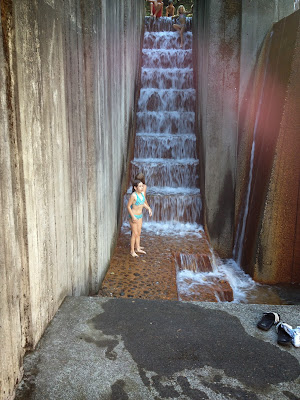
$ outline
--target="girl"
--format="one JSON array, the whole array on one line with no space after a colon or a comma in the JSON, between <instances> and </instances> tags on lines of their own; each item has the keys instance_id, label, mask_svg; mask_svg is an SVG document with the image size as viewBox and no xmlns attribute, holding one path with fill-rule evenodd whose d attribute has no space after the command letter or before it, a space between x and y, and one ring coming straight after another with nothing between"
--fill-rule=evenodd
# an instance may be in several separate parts
<instances>
[{"instance_id":1,"label":"girl","mask_svg":"<svg viewBox=\"0 0 300 400\"><path fill-rule=\"evenodd\" d=\"M183 5L178 6L177 15L176 15L171 18L177 18L177 23L173 25L174 29L180 31L181 44L180 47L183 48L184 41L183 36L184 30L185 32L186 18L186 14L188 14L185 9Z\"/></svg>"},{"instance_id":2,"label":"girl","mask_svg":"<svg viewBox=\"0 0 300 400\"><path fill-rule=\"evenodd\" d=\"M133 186L132 193L128 202L127 209L129 213L129 221L131 228L132 233L130 243L131 247L130 254L134 257L138 257L135 251L135 247L137 252L146 254L146 252L140 248L140 239L142 224L142 218L143 216L142 211L144 207L148 209L149 215L151 218L152 214L152 210L145 202L144 186L141 180L133 180Z\"/></svg>"}]
</instances>

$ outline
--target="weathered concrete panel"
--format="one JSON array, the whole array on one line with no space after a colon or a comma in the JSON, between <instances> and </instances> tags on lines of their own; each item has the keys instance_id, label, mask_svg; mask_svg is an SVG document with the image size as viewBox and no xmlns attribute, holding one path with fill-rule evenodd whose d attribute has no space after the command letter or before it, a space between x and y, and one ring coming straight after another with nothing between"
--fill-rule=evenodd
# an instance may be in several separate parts
<instances>
[{"instance_id":1,"label":"weathered concrete panel","mask_svg":"<svg viewBox=\"0 0 300 400\"><path fill-rule=\"evenodd\" d=\"M24 190L24 183L22 166L19 162L21 150L20 151L21 140L17 132L18 115L15 111L16 103L15 94L17 85L13 69L12 58L13 50L11 43L14 39L11 4L7 2L6 12L2 14L3 8L3 3L1 3L0 40L0 118L1 123L0 148L0 210L1 214L0 235L1 244L0 259L0 316L1 320L0 327L1 358L0 369L0 398L13 398L14 384L19 381L22 371L22 360L24 353L32 344L31 312L26 238Z\"/></svg>"},{"instance_id":2,"label":"weathered concrete panel","mask_svg":"<svg viewBox=\"0 0 300 400\"><path fill-rule=\"evenodd\" d=\"M264 283L299 282L299 261L297 257L299 250L299 233L297 229L299 222L297 218L300 175L299 153L300 149L299 130L300 118L297 110L299 106L299 32L300 16L299 11L275 24L264 47L257 69L254 86L249 107L250 111L245 122L245 128L239 154L240 159L248 160L249 169L249 152L243 144L247 141L251 144L255 133L255 150L253 162L252 180L242 257L242 264L248 272L259 281ZM243 187L243 179L239 173L239 186ZM245 193L245 186L240 192ZM247 178L244 184L248 184Z\"/></svg>"},{"instance_id":3,"label":"weathered concrete panel","mask_svg":"<svg viewBox=\"0 0 300 400\"><path fill-rule=\"evenodd\" d=\"M251 76L255 67L258 54L262 47L263 42L268 32L274 23L294 12L294 0L242 0L242 15L241 44L240 67L240 85L239 96L242 101L249 82L251 85Z\"/></svg>"},{"instance_id":4,"label":"weathered concrete panel","mask_svg":"<svg viewBox=\"0 0 300 400\"><path fill-rule=\"evenodd\" d=\"M294 0L266 0L256 1L242 0L242 19L241 40L240 63L239 113L239 133L237 171L236 202L236 208L235 213L237 226L240 213L241 202L244 201L242 197L248 183L248 172L252 142L248 135L245 134L247 121L253 119L253 109L250 100L254 95L254 85L257 80L255 69L257 62L259 63L259 55L264 53L267 49L263 48L267 45L264 42L274 23L294 12Z\"/></svg>"},{"instance_id":5,"label":"weathered concrete panel","mask_svg":"<svg viewBox=\"0 0 300 400\"><path fill-rule=\"evenodd\" d=\"M14 135L10 135L9 124L10 112L7 100L10 94L8 92L5 70L9 68L4 52L1 19L0 20L0 86L1 90L0 97L1 131L0 140L0 167L1 185L0 208L1 221L0 226L0 239L1 243L0 258L0 316L1 320L0 329L1 353L0 384L1 391L0 398L8 398L12 395L13 387L9 381L16 382L21 372L18 367L20 358L24 353L22 349L22 333L20 329L15 329L20 323L21 317L19 303L20 291L21 258L20 249L18 245L18 235L16 227L14 204L14 196L13 177L11 153L11 141Z\"/></svg>"},{"instance_id":6,"label":"weathered concrete panel","mask_svg":"<svg viewBox=\"0 0 300 400\"><path fill-rule=\"evenodd\" d=\"M274 104L274 99L270 101L269 123L279 115L280 119L278 133L273 129L273 134L276 138L276 146L273 157L272 169L268 183L268 189L266 200L263 204L263 215L256 250L256 260L254 272L254 276L258 281L275 283L280 282L300 282L300 234L299 230L300 196L300 139L299 135L300 129L300 82L299 78L300 64L300 10L298 12L275 25L274 29L281 38L279 47L274 36L274 45L277 56L277 63L280 67L274 77L276 87L281 86L281 92L284 97L281 113ZM257 168L262 168L260 163ZM270 147L268 140L268 152ZM278 95L278 90L274 97Z\"/></svg>"},{"instance_id":7,"label":"weathered concrete panel","mask_svg":"<svg viewBox=\"0 0 300 400\"><path fill-rule=\"evenodd\" d=\"M218 251L222 257L231 256L233 236L234 202L238 109L239 65L240 37L240 25L241 5L240 1L218 1L213 0L203 2L195 6L194 35L199 39L195 44L198 54L198 67L196 72L198 85L198 98L200 106L197 117L198 127L201 134L203 164L202 191L204 195L204 221L214 249Z\"/></svg>"},{"instance_id":8,"label":"weathered concrete panel","mask_svg":"<svg viewBox=\"0 0 300 400\"><path fill-rule=\"evenodd\" d=\"M96 293L107 268L119 225L121 189L124 185L128 160L128 148L133 132L136 82L138 77L144 3L133 0L113 2L92 0L44 1L17 0L0 3L4 26L0 31L0 64L1 162L1 211L5 218L1 223L0 236L5 245L1 257L1 322L0 333L1 337L0 398L8 398L13 392L14 385L22 370L22 358L25 350L34 347L66 295L81 295Z\"/></svg>"},{"instance_id":9,"label":"weathered concrete panel","mask_svg":"<svg viewBox=\"0 0 300 400\"><path fill-rule=\"evenodd\" d=\"M247 181L251 142L245 132L244 122L252 117L249 102L254 80L254 68L265 37L274 22L294 12L294 0L245 0L236 2L207 0L195 3L194 21L193 19L195 76L197 88L197 107L196 124L199 135L199 151L202 165L201 178L201 190L204 197L204 222L214 248L224 257L230 257L232 253L234 228L237 224L242 197Z\"/></svg>"}]
</instances>

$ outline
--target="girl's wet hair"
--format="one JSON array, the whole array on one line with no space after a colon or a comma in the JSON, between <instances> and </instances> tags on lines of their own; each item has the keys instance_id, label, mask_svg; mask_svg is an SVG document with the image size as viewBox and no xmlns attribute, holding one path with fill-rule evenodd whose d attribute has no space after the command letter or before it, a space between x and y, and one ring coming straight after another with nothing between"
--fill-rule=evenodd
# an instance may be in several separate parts
<instances>
[{"instance_id":1,"label":"girl's wet hair","mask_svg":"<svg viewBox=\"0 0 300 400\"><path fill-rule=\"evenodd\" d=\"M186 11L184 6L182 5L180 5L177 10L178 14L181 9L183 10L183 13L187 12Z\"/></svg>"},{"instance_id":2,"label":"girl's wet hair","mask_svg":"<svg viewBox=\"0 0 300 400\"><path fill-rule=\"evenodd\" d=\"M143 183L140 179L136 179L132 181L132 194L135 190L134 188L138 186L139 183Z\"/></svg>"}]
</instances>

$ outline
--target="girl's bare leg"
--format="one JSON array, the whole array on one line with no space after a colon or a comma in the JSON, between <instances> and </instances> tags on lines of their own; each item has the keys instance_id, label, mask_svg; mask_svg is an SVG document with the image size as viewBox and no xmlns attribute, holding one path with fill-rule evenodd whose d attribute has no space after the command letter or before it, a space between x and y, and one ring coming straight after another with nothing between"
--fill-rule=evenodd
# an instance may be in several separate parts
<instances>
[{"instance_id":1,"label":"girl's bare leg","mask_svg":"<svg viewBox=\"0 0 300 400\"><path fill-rule=\"evenodd\" d=\"M130 220L130 224L132 233L130 243L131 250L130 248L130 254L134 257L138 257L138 256L135 251L135 247L136 241L138 234L138 223L136 222L132 222L131 218Z\"/></svg>"},{"instance_id":2,"label":"girl's bare leg","mask_svg":"<svg viewBox=\"0 0 300 400\"><path fill-rule=\"evenodd\" d=\"M142 226L142 219L139 219L137 222L137 231L136 246L136 250L137 252L146 254L146 253L140 246L140 238Z\"/></svg>"},{"instance_id":3,"label":"girl's bare leg","mask_svg":"<svg viewBox=\"0 0 300 400\"><path fill-rule=\"evenodd\" d=\"M180 46L182 49L184 41L183 34L185 30L185 26L181 27L180 25L176 24L173 25L174 29L175 29L180 32L181 44Z\"/></svg>"}]
</instances>

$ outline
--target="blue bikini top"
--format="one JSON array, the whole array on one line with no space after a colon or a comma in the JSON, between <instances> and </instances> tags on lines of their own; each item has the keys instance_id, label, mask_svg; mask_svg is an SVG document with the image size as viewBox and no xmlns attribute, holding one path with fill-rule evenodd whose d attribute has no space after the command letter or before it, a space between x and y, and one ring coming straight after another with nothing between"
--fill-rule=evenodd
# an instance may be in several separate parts
<instances>
[{"instance_id":1,"label":"blue bikini top","mask_svg":"<svg viewBox=\"0 0 300 400\"><path fill-rule=\"evenodd\" d=\"M145 198L142 192L141 194L142 198L141 200L136 192L137 199L135 203L136 206L143 205L145 202Z\"/></svg>"}]
</instances>

